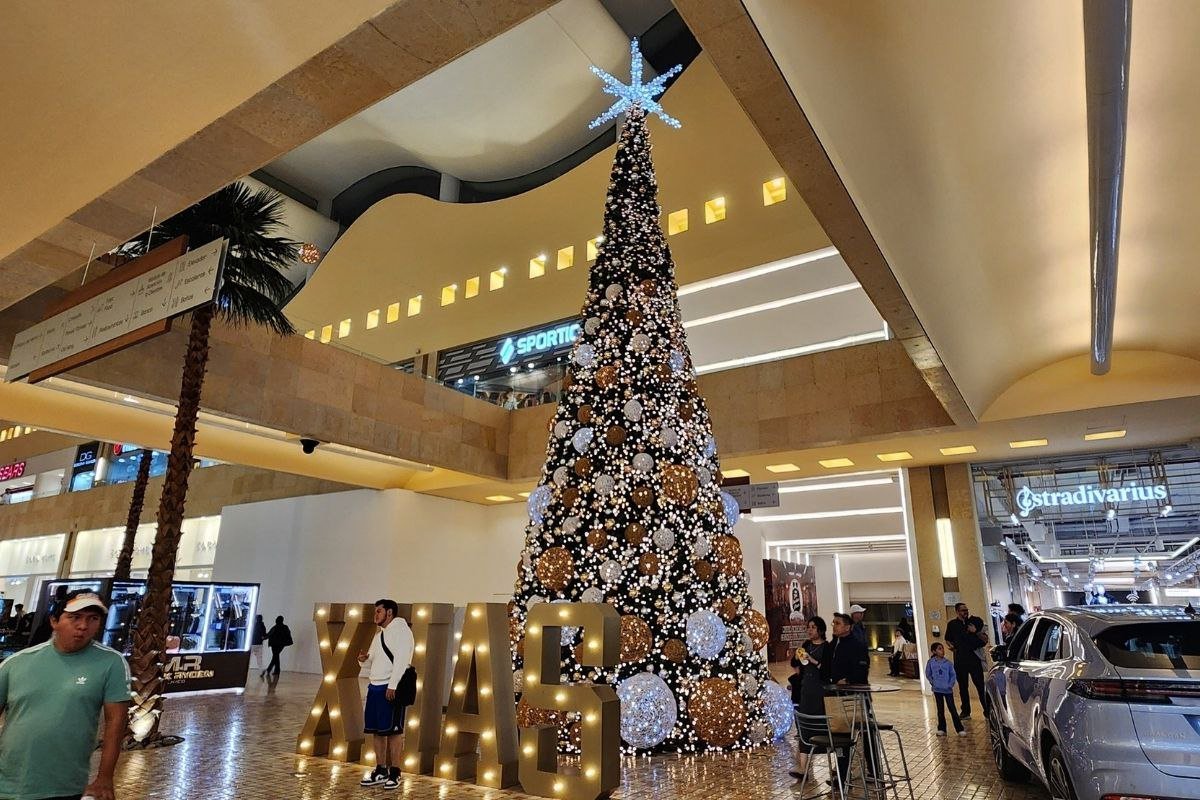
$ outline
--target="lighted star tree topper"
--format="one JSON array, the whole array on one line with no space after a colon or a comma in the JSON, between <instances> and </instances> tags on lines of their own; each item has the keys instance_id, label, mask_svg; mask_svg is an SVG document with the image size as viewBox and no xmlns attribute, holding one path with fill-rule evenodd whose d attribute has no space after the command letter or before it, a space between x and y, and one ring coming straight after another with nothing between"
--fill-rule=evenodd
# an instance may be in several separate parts
<instances>
[{"instance_id":1,"label":"lighted star tree topper","mask_svg":"<svg viewBox=\"0 0 1200 800\"><path fill-rule=\"evenodd\" d=\"M720 490L720 469L707 408L698 390L679 310L673 263L662 229L646 119L651 112L673 127L680 126L655 100L678 66L643 85L641 55L634 41L629 85L593 67L617 102L593 123L594 127L625 113L605 204L603 244L590 272L581 334L574 347L561 401L552 420L543 477L529 498L529 518L510 615L515 667L523 668L525 615L544 602L608 602L621 613L621 663L615 668L583 667L579 662L580 632L565 627L562 634L562 680L575 683L602 682L615 686L621 701L621 736L628 750L640 752L696 752L711 748L745 748L783 734L792 718L789 693L769 678L762 653L768 630L763 615L751 607L740 544L731 531L739 516L736 500ZM563 751L574 750L580 721L522 702L517 709L521 725L559 724Z\"/></svg>"}]
</instances>

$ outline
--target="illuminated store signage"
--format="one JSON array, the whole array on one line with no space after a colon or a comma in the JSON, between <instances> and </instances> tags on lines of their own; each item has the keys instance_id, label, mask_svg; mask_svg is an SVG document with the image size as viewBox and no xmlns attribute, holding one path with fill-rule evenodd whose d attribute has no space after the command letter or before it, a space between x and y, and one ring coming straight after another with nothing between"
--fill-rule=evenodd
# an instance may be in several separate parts
<instances>
[{"instance_id":1,"label":"illuminated store signage","mask_svg":"<svg viewBox=\"0 0 1200 800\"><path fill-rule=\"evenodd\" d=\"M25 473L26 461L20 461L0 467L0 481L5 481L22 477Z\"/></svg>"},{"instance_id":2,"label":"illuminated store signage","mask_svg":"<svg viewBox=\"0 0 1200 800\"><path fill-rule=\"evenodd\" d=\"M1116 488L1101 488L1089 485L1085 485L1072 490L1034 491L1027 485L1021 487L1016 494L1016 502L1020 516L1027 517L1034 509L1052 507L1095 506L1104 503L1113 503L1147 501L1162 501L1167 499L1168 491L1165 483L1146 486L1132 484Z\"/></svg>"},{"instance_id":3,"label":"illuminated store signage","mask_svg":"<svg viewBox=\"0 0 1200 800\"><path fill-rule=\"evenodd\" d=\"M508 365L516 356L525 356L554 350L572 343L578 338L582 328L578 322L571 322L505 339L501 344L498 351L501 363Z\"/></svg>"}]
</instances>

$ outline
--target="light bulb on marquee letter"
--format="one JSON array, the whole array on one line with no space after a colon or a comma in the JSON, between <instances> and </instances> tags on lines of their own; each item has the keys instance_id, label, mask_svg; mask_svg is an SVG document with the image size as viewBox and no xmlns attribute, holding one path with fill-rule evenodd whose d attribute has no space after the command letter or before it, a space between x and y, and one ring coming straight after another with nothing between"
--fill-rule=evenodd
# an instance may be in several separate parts
<instances>
[{"instance_id":1,"label":"light bulb on marquee letter","mask_svg":"<svg viewBox=\"0 0 1200 800\"><path fill-rule=\"evenodd\" d=\"M404 739L401 771L414 774L432 774L440 743L440 732L437 724L420 725L419 720L439 720L445 688L446 673L445 666L449 653L454 608L452 604L438 603L413 604L413 619L414 654L412 664L418 674L417 689L414 703L408 710L408 728Z\"/></svg>"},{"instance_id":2,"label":"light bulb on marquee letter","mask_svg":"<svg viewBox=\"0 0 1200 800\"><path fill-rule=\"evenodd\" d=\"M361 700L357 654L369 647L377 628L369 622L373 608L365 604L317 604L314 614L322 673L326 678L320 682L315 700L297 741L298 752L305 755L327 755L340 761L355 761L359 759L364 741L363 728L363 708ZM328 646L335 641L336 647Z\"/></svg>"},{"instance_id":3,"label":"light bulb on marquee letter","mask_svg":"<svg viewBox=\"0 0 1200 800\"><path fill-rule=\"evenodd\" d=\"M438 761L449 768L442 771L445 776L461 780L474 779L477 784L498 788L514 785L518 778L517 741L512 663L509 649L508 612L506 603L473 603L468 606L461 638L461 654L457 660L452 684L454 689L447 707Z\"/></svg>"},{"instance_id":4,"label":"light bulb on marquee letter","mask_svg":"<svg viewBox=\"0 0 1200 800\"><path fill-rule=\"evenodd\" d=\"M620 662L620 617L611 605L594 603L538 604L528 612L525 642L525 690L523 699L532 705L561 712L579 712L582 718L580 763L589 766L580 774L559 774L557 765L558 731L557 726L538 726L521 730L520 781L525 792L546 797L560 797L572 800L595 800L611 793L620 783L619 726L620 722L619 699L611 686L587 684L561 685L561 628L565 626L582 628L584 645L580 657L580 665L614 667Z\"/></svg>"}]
</instances>

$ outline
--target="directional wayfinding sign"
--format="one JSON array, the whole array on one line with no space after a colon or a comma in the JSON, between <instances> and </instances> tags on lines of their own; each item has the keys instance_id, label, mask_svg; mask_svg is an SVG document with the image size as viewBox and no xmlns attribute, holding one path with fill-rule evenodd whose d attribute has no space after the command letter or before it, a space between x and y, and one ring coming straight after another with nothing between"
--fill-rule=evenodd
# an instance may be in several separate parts
<instances>
[{"instance_id":1,"label":"directional wayfinding sign","mask_svg":"<svg viewBox=\"0 0 1200 800\"><path fill-rule=\"evenodd\" d=\"M167 320L215 300L227 248L227 240L220 239L162 262L164 258L183 250L186 240L175 240L69 295L57 306L61 310L15 336L5 379L11 382L27 376L34 382L73 368L169 330Z\"/></svg>"},{"instance_id":2,"label":"directional wayfinding sign","mask_svg":"<svg viewBox=\"0 0 1200 800\"><path fill-rule=\"evenodd\" d=\"M772 508L779 507L778 483L726 485L722 489L734 497L738 502L740 510L744 512L757 508Z\"/></svg>"}]
</instances>

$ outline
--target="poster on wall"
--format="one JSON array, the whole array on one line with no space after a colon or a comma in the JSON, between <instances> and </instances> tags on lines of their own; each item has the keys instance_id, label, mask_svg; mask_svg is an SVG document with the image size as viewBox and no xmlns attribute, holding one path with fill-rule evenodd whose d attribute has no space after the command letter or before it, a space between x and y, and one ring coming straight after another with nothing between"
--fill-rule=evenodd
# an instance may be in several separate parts
<instances>
[{"instance_id":1,"label":"poster on wall","mask_svg":"<svg viewBox=\"0 0 1200 800\"><path fill-rule=\"evenodd\" d=\"M806 623L809 618L818 613L814 570L812 566L772 559L764 559L766 615L770 632L768 647L768 659L773 662L789 660L791 653L807 639Z\"/></svg>"}]
</instances>

